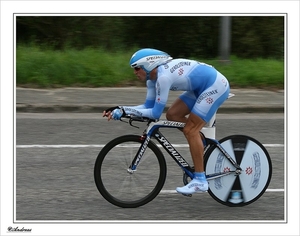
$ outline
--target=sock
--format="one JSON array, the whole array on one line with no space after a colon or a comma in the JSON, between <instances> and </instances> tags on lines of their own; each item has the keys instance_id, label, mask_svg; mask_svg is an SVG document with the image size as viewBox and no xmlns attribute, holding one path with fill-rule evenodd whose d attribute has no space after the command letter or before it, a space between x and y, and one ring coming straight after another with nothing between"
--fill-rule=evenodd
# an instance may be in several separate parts
<instances>
[{"instance_id":1,"label":"sock","mask_svg":"<svg viewBox=\"0 0 300 236\"><path fill-rule=\"evenodd\" d=\"M194 172L194 178L197 179L202 180L206 180L206 177L205 172Z\"/></svg>"}]
</instances>

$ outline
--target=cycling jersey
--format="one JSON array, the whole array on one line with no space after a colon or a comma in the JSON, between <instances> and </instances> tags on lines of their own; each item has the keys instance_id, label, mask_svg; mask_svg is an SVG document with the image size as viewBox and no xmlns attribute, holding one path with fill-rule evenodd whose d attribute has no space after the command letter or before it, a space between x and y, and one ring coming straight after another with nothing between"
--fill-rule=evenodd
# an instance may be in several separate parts
<instances>
[{"instance_id":1,"label":"cycling jersey","mask_svg":"<svg viewBox=\"0 0 300 236\"><path fill-rule=\"evenodd\" d=\"M157 80L147 80L147 93L145 103L138 106L123 106L126 113L146 117L153 119L159 119L167 103L169 92L170 90L177 91L187 91L180 96L181 100L186 103L190 110L207 122L208 122L222 103L227 99L229 92L229 84L226 78L213 67L207 64L187 59L175 59L157 68Z\"/></svg>"}]
</instances>

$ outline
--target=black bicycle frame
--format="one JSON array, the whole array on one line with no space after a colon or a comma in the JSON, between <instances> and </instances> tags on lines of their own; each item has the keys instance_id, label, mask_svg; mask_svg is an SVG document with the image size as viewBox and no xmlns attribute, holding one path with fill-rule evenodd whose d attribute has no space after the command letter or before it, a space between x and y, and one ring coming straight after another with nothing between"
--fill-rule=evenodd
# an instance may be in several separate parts
<instances>
[{"instance_id":1,"label":"black bicycle frame","mask_svg":"<svg viewBox=\"0 0 300 236\"><path fill-rule=\"evenodd\" d=\"M152 127L148 127L144 134L141 138L143 141L138 151L129 168L129 170L135 171L142 157L146 150L151 137L154 137L169 154L173 159L182 169L190 178L193 178L193 174L194 170L184 158L159 130L159 128L183 128L184 123L168 121L162 121L162 123L152 125ZM233 165L238 171L231 171L227 172L215 173L207 176L207 180L216 178L230 174L234 172L241 171L240 167L226 151L217 140L211 139L206 137L205 139L207 146L215 145L221 152Z\"/></svg>"},{"instance_id":2,"label":"black bicycle frame","mask_svg":"<svg viewBox=\"0 0 300 236\"><path fill-rule=\"evenodd\" d=\"M192 168L184 158L167 139L158 129L153 132L154 139L155 138L161 145L169 154L178 165L183 169L186 174L192 178L193 176L193 170Z\"/></svg>"}]
</instances>

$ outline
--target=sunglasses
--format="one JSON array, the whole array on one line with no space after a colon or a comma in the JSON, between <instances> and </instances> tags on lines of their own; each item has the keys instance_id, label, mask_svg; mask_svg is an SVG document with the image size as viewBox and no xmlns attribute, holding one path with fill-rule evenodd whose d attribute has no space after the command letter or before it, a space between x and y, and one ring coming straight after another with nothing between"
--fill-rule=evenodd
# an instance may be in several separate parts
<instances>
[{"instance_id":1,"label":"sunglasses","mask_svg":"<svg viewBox=\"0 0 300 236\"><path fill-rule=\"evenodd\" d=\"M140 67L134 67L135 72L136 71L138 71L142 68Z\"/></svg>"}]
</instances>

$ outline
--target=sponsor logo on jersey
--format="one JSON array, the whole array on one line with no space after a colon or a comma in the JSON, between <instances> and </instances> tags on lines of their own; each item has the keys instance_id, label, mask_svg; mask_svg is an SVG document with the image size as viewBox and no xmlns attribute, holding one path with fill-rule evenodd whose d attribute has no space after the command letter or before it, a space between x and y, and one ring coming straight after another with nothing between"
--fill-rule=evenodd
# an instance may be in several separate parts
<instances>
[{"instance_id":1,"label":"sponsor logo on jersey","mask_svg":"<svg viewBox=\"0 0 300 236\"><path fill-rule=\"evenodd\" d=\"M182 68L181 67L178 71L178 75L180 76L184 73L184 69Z\"/></svg>"},{"instance_id":2,"label":"sponsor logo on jersey","mask_svg":"<svg viewBox=\"0 0 300 236\"><path fill-rule=\"evenodd\" d=\"M172 73L178 69L179 68L183 66L190 66L191 64L191 62L185 61L181 62L180 62L172 67L170 70L171 74Z\"/></svg>"},{"instance_id":3,"label":"sponsor logo on jersey","mask_svg":"<svg viewBox=\"0 0 300 236\"><path fill-rule=\"evenodd\" d=\"M158 82L157 81L156 86L157 98L157 102L160 103L160 102L161 98L160 100L161 90L160 83Z\"/></svg>"}]
</instances>

